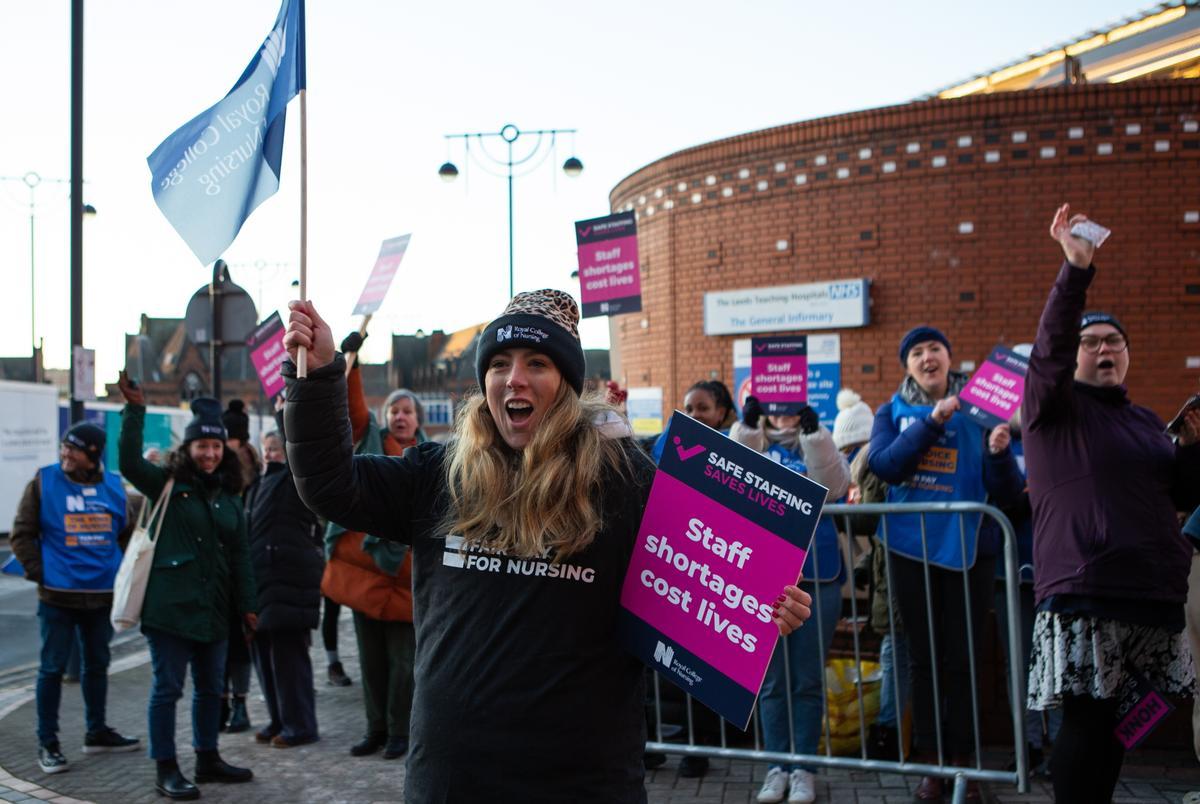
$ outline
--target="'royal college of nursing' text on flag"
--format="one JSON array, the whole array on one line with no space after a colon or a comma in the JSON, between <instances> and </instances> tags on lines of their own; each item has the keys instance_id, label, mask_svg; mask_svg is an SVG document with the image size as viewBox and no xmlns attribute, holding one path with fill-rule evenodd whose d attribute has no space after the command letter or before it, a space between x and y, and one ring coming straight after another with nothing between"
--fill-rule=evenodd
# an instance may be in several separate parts
<instances>
[{"instance_id":1,"label":"'royal college of nursing' text on flag","mask_svg":"<svg viewBox=\"0 0 1200 804\"><path fill-rule=\"evenodd\" d=\"M305 87L304 24L303 0L283 0L275 25L237 82L223 99L182 126L159 145L147 160L152 173L152 191L158 207L204 265L214 262L234 240L251 211L278 190L287 102Z\"/></svg>"}]
</instances>

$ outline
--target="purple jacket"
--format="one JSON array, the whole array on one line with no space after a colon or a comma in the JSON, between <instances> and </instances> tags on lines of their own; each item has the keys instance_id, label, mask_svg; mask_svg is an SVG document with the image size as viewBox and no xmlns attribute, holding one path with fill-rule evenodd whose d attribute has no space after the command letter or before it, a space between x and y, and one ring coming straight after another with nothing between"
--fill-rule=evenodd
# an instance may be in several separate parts
<instances>
[{"instance_id":1,"label":"purple jacket","mask_svg":"<svg viewBox=\"0 0 1200 804\"><path fill-rule=\"evenodd\" d=\"M1074 382L1080 322L1095 268L1077 269L1064 262L1051 291L1041 318L1030 362L1022 408L1025 449L1034 525L1035 592L1038 603L1057 594L1179 603L1185 602L1192 549L1181 533L1176 510L1191 510L1200 494L1200 445L1177 448L1164 433L1164 424L1152 411L1130 403L1124 386L1104 388Z\"/></svg>"}]
</instances>

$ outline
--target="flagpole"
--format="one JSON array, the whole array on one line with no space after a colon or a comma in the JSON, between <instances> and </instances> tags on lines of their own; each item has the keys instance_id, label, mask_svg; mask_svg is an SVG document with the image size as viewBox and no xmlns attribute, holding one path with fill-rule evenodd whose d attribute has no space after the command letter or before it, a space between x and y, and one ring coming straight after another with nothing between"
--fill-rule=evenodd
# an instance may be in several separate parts
<instances>
[{"instance_id":1,"label":"flagpole","mask_svg":"<svg viewBox=\"0 0 1200 804\"><path fill-rule=\"evenodd\" d=\"M298 92L300 100L300 157L301 163L300 192L301 204L300 227L300 301L307 301L307 151L306 130L307 126L306 103L306 91L302 87ZM302 346L298 348L297 361L297 377L302 379L307 377L307 349Z\"/></svg>"}]
</instances>

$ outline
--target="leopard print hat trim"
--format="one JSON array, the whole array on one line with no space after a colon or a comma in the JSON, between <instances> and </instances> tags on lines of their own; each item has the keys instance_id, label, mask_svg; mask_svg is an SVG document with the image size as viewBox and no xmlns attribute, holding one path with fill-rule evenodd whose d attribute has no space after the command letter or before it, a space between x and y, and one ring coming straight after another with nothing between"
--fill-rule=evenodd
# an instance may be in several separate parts
<instances>
[{"instance_id":1,"label":"leopard print hat trim","mask_svg":"<svg viewBox=\"0 0 1200 804\"><path fill-rule=\"evenodd\" d=\"M521 292L514 296L501 315L502 317L517 314L537 315L549 319L570 333L574 338L579 339L578 326L580 319L579 307L571 295L563 291L552 289Z\"/></svg>"}]
</instances>

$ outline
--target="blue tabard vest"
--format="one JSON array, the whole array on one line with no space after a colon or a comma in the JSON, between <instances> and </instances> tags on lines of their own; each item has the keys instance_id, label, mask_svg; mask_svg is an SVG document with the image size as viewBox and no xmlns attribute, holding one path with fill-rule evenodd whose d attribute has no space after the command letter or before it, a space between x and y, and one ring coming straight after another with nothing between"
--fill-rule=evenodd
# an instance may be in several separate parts
<instances>
[{"instance_id":1,"label":"blue tabard vest","mask_svg":"<svg viewBox=\"0 0 1200 804\"><path fill-rule=\"evenodd\" d=\"M983 478L983 429L961 413L955 413L946 424L944 433L924 455L915 473L905 483L888 486L887 502L920 502L985 501L986 493ZM961 569L964 564L964 542L966 566L974 566L981 514L949 515L925 514L926 545L930 564L950 569ZM920 515L888 515L886 520L888 548L892 551L919 561L923 556ZM925 419L934 407L930 405L909 405L896 394L891 401L892 424L901 432L916 421ZM884 530L881 522L879 533L882 538Z\"/></svg>"},{"instance_id":2,"label":"blue tabard vest","mask_svg":"<svg viewBox=\"0 0 1200 804\"><path fill-rule=\"evenodd\" d=\"M823 516L819 521L813 539L812 548L806 558L802 573L803 580L836 581L844 581L842 560L836 528L830 516ZM778 444L771 444L764 454L772 460L798 473L807 474L807 469L798 452L794 452Z\"/></svg>"},{"instance_id":3,"label":"blue tabard vest","mask_svg":"<svg viewBox=\"0 0 1200 804\"><path fill-rule=\"evenodd\" d=\"M126 525L126 495L118 476L104 471L101 481L94 485L74 483L56 463L39 470L41 491L40 508L40 529L44 587L52 590L87 592L111 592L122 558L117 536Z\"/></svg>"}]
</instances>

